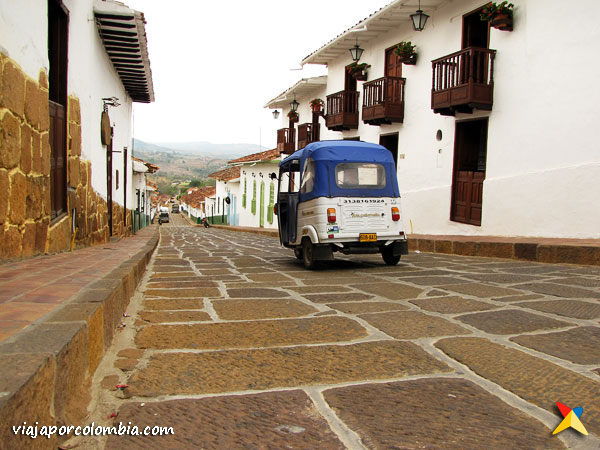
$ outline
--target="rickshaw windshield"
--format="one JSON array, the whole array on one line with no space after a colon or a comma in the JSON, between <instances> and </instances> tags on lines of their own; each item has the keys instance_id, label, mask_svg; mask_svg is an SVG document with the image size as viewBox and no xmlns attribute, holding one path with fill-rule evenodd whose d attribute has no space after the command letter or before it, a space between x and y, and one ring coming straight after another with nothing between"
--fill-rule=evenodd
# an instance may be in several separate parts
<instances>
[{"instance_id":1,"label":"rickshaw windshield","mask_svg":"<svg viewBox=\"0 0 600 450\"><path fill-rule=\"evenodd\" d=\"M345 189L357 189L361 188L372 189L383 189L386 185L385 167L382 164L354 162L356 163L340 163L336 165L335 172L336 185L340 188Z\"/></svg>"}]
</instances>

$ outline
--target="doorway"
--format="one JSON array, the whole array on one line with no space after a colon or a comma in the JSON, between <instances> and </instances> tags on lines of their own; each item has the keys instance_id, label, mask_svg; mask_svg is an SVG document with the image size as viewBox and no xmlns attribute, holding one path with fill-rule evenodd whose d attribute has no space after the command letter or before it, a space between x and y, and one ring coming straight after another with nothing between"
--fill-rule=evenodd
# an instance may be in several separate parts
<instances>
[{"instance_id":1,"label":"doorway","mask_svg":"<svg viewBox=\"0 0 600 450\"><path fill-rule=\"evenodd\" d=\"M379 144L389 150L392 154L394 161L395 167L397 167L398 155L399 133L391 133L393 134L381 135L380 137Z\"/></svg>"},{"instance_id":2,"label":"doorway","mask_svg":"<svg viewBox=\"0 0 600 450\"><path fill-rule=\"evenodd\" d=\"M451 220L458 222L479 226L481 225L482 211L482 191L486 170L487 140L488 118L456 122L453 177L451 211Z\"/></svg>"}]
</instances>

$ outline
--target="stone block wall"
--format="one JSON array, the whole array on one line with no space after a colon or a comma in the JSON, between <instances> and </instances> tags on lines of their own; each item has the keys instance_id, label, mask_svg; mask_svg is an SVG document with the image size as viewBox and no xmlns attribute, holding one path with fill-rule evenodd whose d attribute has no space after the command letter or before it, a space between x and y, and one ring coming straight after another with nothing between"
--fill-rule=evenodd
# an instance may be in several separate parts
<instances>
[{"instance_id":1,"label":"stone block wall","mask_svg":"<svg viewBox=\"0 0 600 450\"><path fill-rule=\"evenodd\" d=\"M70 250L72 235L72 213L75 209L75 224L78 229L75 241L77 247L102 244L110 239L107 202L91 187L92 171L91 162L82 159L81 118L79 98L69 96L67 108L67 197L68 213L51 223L49 118L48 97L48 79L45 71L41 70L37 81L26 75L15 61L0 52L0 260L13 259ZM113 202L113 235L120 236L131 233L130 212L126 214L129 226L123 226L123 207Z\"/></svg>"}]
</instances>

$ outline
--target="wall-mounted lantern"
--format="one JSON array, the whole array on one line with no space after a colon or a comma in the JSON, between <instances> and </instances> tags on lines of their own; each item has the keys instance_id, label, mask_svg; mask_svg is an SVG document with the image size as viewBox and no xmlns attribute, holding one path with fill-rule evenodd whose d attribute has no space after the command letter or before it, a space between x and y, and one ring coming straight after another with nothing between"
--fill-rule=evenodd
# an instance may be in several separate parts
<instances>
[{"instance_id":1,"label":"wall-mounted lantern","mask_svg":"<svg viewBox=\"0 0 600 450\"><path fill-rule=\"evenodd\" d=\"M420 0L419 1L419 8L416 12L415 14L410 15L410 17L412 21L414 30L417 31L422 31L424 28L428 18L429 18L429 15L425 14L420 8Z\"/></svg>"}]
</instances>

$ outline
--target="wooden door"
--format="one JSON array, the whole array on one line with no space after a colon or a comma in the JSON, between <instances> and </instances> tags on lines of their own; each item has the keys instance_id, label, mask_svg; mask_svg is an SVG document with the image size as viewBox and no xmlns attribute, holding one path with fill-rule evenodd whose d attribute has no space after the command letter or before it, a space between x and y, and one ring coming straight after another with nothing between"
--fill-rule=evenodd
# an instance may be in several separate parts
<instances>
[{"instance_id":1,"label":"wooden door","mask_svg":"<svg viewBox=\"0 0 600 450\"><path fill-rule=\"evenodd\" d=\"M396 47L392 47L385 51L385 76L402 77L402 63L400 57L396 55L394 51Z\"/></svg>"},{"instance_id":2,"label":"wooden door","mask_svg":"<svg viewBox=\"0 0 600 450\"><path fill-rule=\"evenodd\" d=\"M345 88L344 86L345 91L356 91L357 89L357 82L355 78L348 71L346 66L345 75Z\"/></svg>"},{"instance_id":3,"label":"wooden door","mask_svg":"<svg viewBox=\"0 0 600 450\"><path fill-rule=\"evenodd\" d=\"M111 237L113 234L113 221L112 198L113 185L112 180L112 155L113 151L112 138L107 146L106 164L107 168L107 198L108 220L110 235ZM111 128L111 136L112 134L112 126Z\"/></svg>"},{"instance_id":4,"label":"wooden door","mask_svg":"<svg viewBox=\"0 0 600 450\"><path fill-rule=\"evenodd\" d=\"M379 144L389 150L392 154L394 159L394 163L397 168L398 147L399 141L399 133L392 133L394 134L384 135L380 136Z\"/></svg>"},{"instance_id":5,"label":"wooden door","mask_svg":"<svg viewBox=\"0 0 600 450\"><path fill-rule=\"evenodd\" d=\"M489 46L489 22L480 20L480 12L482 8L481 8L464 16L463 17L462 44L462 49L469 47L488 48Z\"/></svg>"},{"instance_id":6,"label":"wooden door","mask_svg":"<svg viewBox=\"0 0 600 450\"><path fill-rule=\"evenodd\" d=\"M487 135L488 118L469 121L457 122L455 136L454 170L452 192L451 220L468 224L480 226L482 215L482 192L486 169Z\"/></svg>"}]
</instances>

